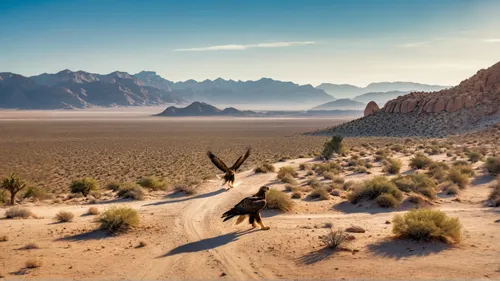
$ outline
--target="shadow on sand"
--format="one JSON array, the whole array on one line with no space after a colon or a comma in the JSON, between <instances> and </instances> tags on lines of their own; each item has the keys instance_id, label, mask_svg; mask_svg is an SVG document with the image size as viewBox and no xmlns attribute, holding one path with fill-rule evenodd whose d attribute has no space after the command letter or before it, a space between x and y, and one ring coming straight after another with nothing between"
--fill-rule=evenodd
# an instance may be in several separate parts
<instances>
[{"instance_id":1,"label":"shadow on sand","mask_svg":"<svg viewBox=\"0 0 500 281\"><path fill-rule=\"evenodd\" d=\"M335 253L338 251L326 248L323 248L309 253L303 256L298 259L298 262L305 265L310 265L327 259Z\"/></svg>"},{"instance_id":2,"label":"shadow on sand","mask_svg":"<svg viewBox=\"0 0 500 281\"><path fill-rule=\"evenodd\" d=\"M66 237L55 239L55 241L80 241L93 240L97 240L104 239L110 237L110 236L107 232L98 230L94 230L96 231L87 232Z\"/></svg>"},{"instance_id":3,"label":"shadow on sand","mask_svg":"<svg viewBox=\"0 0 500 281\"><path fill-rule=\"evenodd\" d=\"M367 213L372 214L387 213L394 212L394 209L390 208L384 208L372 206L365 206L357 204L353 204L349 202L344 201L337 204L333 205L332 209L338 211L348 214L353 213ZM401 210L405 210L402 207Z\"/></svg>"},{"instance_id":4,"label":"shadow on sand","mask_svg":"<svg viewBox=\"0 0 500 281\"><path fill-rule=\"evenodd\" d=\"M400 239L396 240L387 240L379 242L374 244L368 245L368 250L377 256L385 258L399 259L409 257L422 257L431 255L436 254L453 247L442 242L419 242Z\"/></svg>"},{"instance_id":5,"label":"shadow on sand","mask_svg":"<svg viewBox=\"0 0 500 281\"><path fill-rule=\"evenodd\" d=\"M226 244L236 241L240 236L258 231L258 230L251 229L249 230L233 232L210 238L208 238L182 245L171 250L163 255L156 258L166 257L184 253L190 253L208 250L213 249Z\"/></svg>"},{"instance_id":6,"label":"shadow on sand","mask_svg":"<svg viewBox=\"0 0 500 281\"><path fill-rule=\"evenodd\" d=\"M151 206L169 204L187 201L190 200L205 198L215 196L225 192L225 188L223 188L218 189L218 190L198 195L192 197L188 197L177 199L167 201L157 202L152 203L143 205L144 206ZM177 193L175 193L171 195L166 196L171 197L182 196Z\"/></svg>"},{"instance_id":7,"label":"shadow on sand","mask_svg":"<svg viewBox=\"0 0 500 281\"><path fill-rule=\"evenodd\" d=\"M477 177L472 180L471 183L473 185L480 185L489 183L494 180L495 180L495 177L490 175L483 175L478 177Z\"/></svg>"}]
</instances>

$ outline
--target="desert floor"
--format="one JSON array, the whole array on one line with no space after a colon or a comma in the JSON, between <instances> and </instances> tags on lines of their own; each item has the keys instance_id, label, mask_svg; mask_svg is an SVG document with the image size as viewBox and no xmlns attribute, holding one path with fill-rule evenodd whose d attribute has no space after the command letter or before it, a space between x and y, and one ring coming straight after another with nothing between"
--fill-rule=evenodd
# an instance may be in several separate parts
<instances>
[{"instance_id":1,"label":"desert floor","mask_svg":"<svg viewBox=\"0 0 500 281\"><path fill-rule=\"evenodd\" d=\"M473 164L476 174L469 186L456 196L440 194L431 206L459 219L463 226L462 242L452 246L439 242L417 242L393 238L390 222L394 215L415 207L406 202L397 209L383 209L370 204L351 204L341 197L330 196L328 200L316 200L304 195L301 199L293 199L296 205L292 212L285 213L274 210L264 210L263 221L271 230L252 229L246 224L235 226L220 219L222 214L246 196L254 194L262 184L284 191L286 185L276 180L276 173L256 174L251 169L263 161L321 150L324 138L287 137L302 131L331 125L336 120L257 120L247 121L209 120L202 126L195 120L132 120L45 120L1 121L1 175L8 169L21 168L19 161L29 166L22 170L23 175L38 174L29 180L61 185L55 191L65 194L65 182L83 174L106 180L106 172L114 180L131 180L141 176L149 176L154 166L161 174L166 166L176 169L188 169L180 157L210 167L205 155L206 145L234 158L250 143L256 150L265 147L263 154L269 155L250 162L236 175L236 187L226 192L218 179L205 179L197 188L197 194L190 196L168 191L142 201L116 200L102 200L92 204L87 201L73 202L28 201L21 203L40 218L16 220L0 219L0 236L7 235L8 241L0 242L0 274L9 279L39 279L43 278L132 280L173 279L342 279L500 279L500 210L484 204L495 178L484 173L481 162ZM139 212L141 221L139 229L113 237L95 229L94 216L85 215L89 207L98 207L101 211L113 205L129 205ZM319 238L333 229L354 226L365 228L366 233L354 233L355 238L346 249L334 251L325 248ZM383 174L381 164L374 164L370 174L341 171L346 181L360 181ZM75 213L74 222L54 223L53 218L59 210ZM290 165L298 170L299 163L315 162L309 157L274 163L275 168ZM415 172L408 167L410 155L394 153L403 163L402 175ZM23 268L28 258L38 258L43 266L33 269ZM436 161L452 162L451 158L442 154L430 156ZM307 185L305 171L299 171L299 185ZM22 249L29 242L37 243L39 249ZM140 241L147 243L146 247L138 247ZM0 210L1 218L6 209Z\"/></svg>"}]
</instances>

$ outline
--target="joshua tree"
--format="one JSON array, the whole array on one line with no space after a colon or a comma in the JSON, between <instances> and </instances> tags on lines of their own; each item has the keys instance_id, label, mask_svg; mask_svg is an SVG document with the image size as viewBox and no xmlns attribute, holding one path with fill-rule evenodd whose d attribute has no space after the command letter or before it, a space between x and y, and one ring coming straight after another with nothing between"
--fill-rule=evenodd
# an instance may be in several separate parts
<instances>
[{"instance_id":1,"label":"joshua tree","mask_svg":"<svg viewBox=\"0 0 500 281\"><path fill-rule=\"evenodd\" d=\"M26 185L24 181L20 179L18 175L13 173L6 177L5 176L2 182L0 187L9 191L11 196L11 205L15 205L15 198L17 193L21 190L26 187Z\"/></svg>"}]
</instances>

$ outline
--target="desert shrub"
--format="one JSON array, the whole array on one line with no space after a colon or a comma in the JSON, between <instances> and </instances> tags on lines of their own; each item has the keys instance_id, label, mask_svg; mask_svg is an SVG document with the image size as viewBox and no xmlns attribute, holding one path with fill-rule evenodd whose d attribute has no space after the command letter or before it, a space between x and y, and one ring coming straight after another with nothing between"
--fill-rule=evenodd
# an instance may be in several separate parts
<instances>
[{"instance_id":1,"label":"desert shrub","mask_svg":"<svg viewBox=\"0 0 500 281\"><path fill-rule=\"evenodd\" d=\"M423 154L419 153L410 159L410 167L414 169L423 169L429 167L432 162L432 160Z\"/></svg>"},{"instance_id":2,"label":"desert shrub","mask_svg":"<svg viewBox=\"0 0 500 281\"><path fill-rule=\"evenodd\" d=\"M376 198L376 202L380 207L387 208L392 208L396 207L400 204L400 200L396 199L393 195L385 193L386 194L382 194Z\"/></svg>"},{"instance_id":3,"label":"desert shrub","mask_svg":"<svg viewBox=\"0 0 500 281\"><path fill-rule=\"evenodd\" d=\"M146 247L148 245L147 242L143 241L140 241L137 247L139 248Z\"/></svg>"},{"instance_id":4,"label":"desert shrub","mask_svg":"<svg viewBox=\"0 0 500 281\"><path fill-rule=\"evenodd\" d=\"M298 175L298 174L292 166L284 166L279 169L277 177L278 179L283 180L281 179L287 175L287 174L293 177L297 177Z\"/></svg>"},{"instance_id":5,"label":"desert shrub","mask_svg":"<svg viewBox=\"0 0 500 281\"><path fill-rule=\"evenodd\" d=\"M437 155L442 153L443 151L439 146L435 145L432 145L430 146L425 149L425 153L429 154L430 155Z\"/></svg>"},{"instance_id":6,"label":"desert shrub","mask_svg":"<svg viewBox=\"0 0 500 281\"><path fill-rule=\"evenodd\" d=\"M286 184L285 186L285 190L289 192L295 190L299 188L299 187L293 184Z\"/></svg>"},{"instance_id":7,"label":"desert shrub","mask_svg":"<svg viewBox=\"0 0 500 281\"><path fill-rule=\"evenodd\" d=\"M22 249L28 250L33 249L40 249L40 247L35 242L31 242L22 247Z\"/></svg>"},{"instance_id":8,"label":"desert shrub","mask_svg":"<svg viewBox=\"0 0 500 281\"><path fill-rule=\"evenodd\" d=\"M30 186L23 195L23 198L31 198L41 200L49 199L52 198L51 194L49 193L45 190L39 187L34 186Z\"/></svg>"},{"instance_id":9,"label":"desert shrub","mask_svg":"<svg viewBox=\"0 0 500 281\"><path fill-rule=\"evenodd\" d=\"M136 210L129 207L114 206L110 208L105 211L99 216L98 221L100 224L99 228L107 231L111 233L116 233L125 232L138 225L139 223L139 216Z\"/></svg>"},{"instance_id":10,"label":"desert shrub","mask_svg":"<svg viewBox=\"0 0 500 281\"><path fill-rule=\"evenodd\" d=\"M295 184L293 185L297 184L297 182L292 175L288 174L284 175L281 179L281 181L284 183L291 184Z\"/></svg>"},{"instance_id":11,"label":"desert shrub","mask_svg":"<svg viewBox=\"0 0 500 281\"><path fill-rule=\"evenodd\" d=\"M454 161L452 164L454 167L466 165L470 165L469 164L467 161L463 160L456 160L458 161Z\"/></svg>"},{"instance_id":12,"label":"desert shrub","mask_svg":"<svg viewBox=\"0 0 500 281\"><path fill-rule=\"evenodd\" d=\"M439 182L440 182L444 181L447 177L447 172L450 168L449 167L446 163L442 162L434 162L429 166L429 170L427 174Z\"/></svg>"},{"instance_id":13,"label":"desert shrub","mask_svg":"<svg viewBox=\"0 0 500 281\"><path fill-rule=\"evenodd\" d=\"M299 199L303 196L302 195L301 191L300 191L296 190L298 191L293 191L291 195L291 198L295 199Z\"/></svg>"},{"instance_id":14,"label":"desert shrub","mask_svg":"<svg viewBox=\"0 0 500 281\"><path fill-rule=\"evenodd\" d=\"M335 249L342 245L342 244L347 242L349 237L349 234L344 232L344 231L339 229L335 231L331 230L327 235L321 237L321 240L323 244L327 247L331 249Z\"/></svg>"},{"instance_id":15,"label":"desert shrub","mask_svg":"<svg viewBox=\"0 0 500 281\"><path fill-rule=\"evenodd\" d=\"M302 163L299 165L299 169L302 170L311 170L311 165L308 163Z\"/></svg>"},{"instance_id":16,"label":"desert shrub","mask_svg":"<svg viewBox=\"0 0 500 281\"><path fill-rule=\"evenodd\" d=\"M332 178L332 182L335 184L343 185L345 183L345 179L342 177L340 176L336 176Z\"/></svg>"},{"instance_id":17,"label":"desert shrub","mask_svg":"<svg viewBox=\"0 0 500 281\"><path fill-rule=\"evenodd\" d=\"M167 185L163 182L154 177L143 177L137 181L137 184L144 188L155 191L159 190L163 190L167 189Z\"/></svg>"},{"instance_id":18,"label":"desert shrub","mask_svg":"<svg viewBox=\"0 0 500 281\"><path fill-rule=\"evenodd\" d=\"M69 222L73 220L74 216L74 214L70 212L61 211L59 212L58 212L54 218L54 220L60 223L67 222Z\"/></svg>"},{"instance_id":19,"label":"desert shrub","mask_svg":"<svg viewBox=\"0 0 500 281\"><path fill-rule=\"evenodd\" d=\"M120 188L122 184L118 182L112 182L108 183L105 187L105 189L110 190L114 192L118 191Z\"/></svg>"},{"instance_id":20,"label":"desert shrub","mask_svg":"<svg viewBox=\"0 0 500 281\"><path fill-rule=\"evenodd\" d=\"M90 207L87 212L88 215L98 215L100 213L97 207Z\"/></svg>"},{"instance_id":21,"label":"desert shrub","mask_svg":"<svg viewBox=\"0 0 500 281\"><path fill-rule=\"evenodd\" d=\"M474 168L469 164L465 164L467 165L457 165L453 167L458 170L459 170L459 172L468 176L469 177L473 177L475 174Z\"/></svg>"},{"instance_id":22,"label":"desert shrub","mask_svg":"<svg viewBox=\"0 0 500 281\"><path fill-rule=\"evenodd\" d=\"M498 157L488 157L486 160L485 166L487 170L490 175L499 175L500 173L500 157L496 156Z\"/></svg>"},{"instance_id":23,"label":"desert shrub","mask_svg":"<svg viewBox=\"0 0 500 281\"><path fill-rule=\"evenodd\" d=\"M484 159L484 154L483 156L480 152L474 151L467 153L468 159L469 161L474 163Z\"/></svg>"},{"instance_id":24,"label":"desert shrub","mask_svg":"<svg viewBox=\"0 0 500 281\"><path fill-rule=\"evenodd\" d=\"M26 219L32 216L34 216L32 212L28 209L20 206L16 206L9 208L5 213L5 215L7 219L18 218Z\"/></svg>"},{"instance_id":25,"label":"desert shrub","mask_svg":"<svg viewBox=\"0 0 500 281\"><path fill-rule=\"evenodd\" d=\"M42 266L42 263L40 259L34 258L29 258L25 263L25 267L30 269L37 268Z\"/></svg>"},{"instance_id":26,"label":"desert shrub","mask_svg":"<svg viewBox=\"0 0 500 281\"><path fill-rule=\"evenodd\" d=\"M434 181L425 174L412 174L410 175L397 177L392 180L399 189L405 192L413 192L421 194L431 199L435 197L436 193L435 189L436 185Z\"/></svg>"},{"instance_id":27,"label":"desert shrub","mask_svg":"<svg viewBox=\"0 0 500 281\"><path fill-rule=\"evenodd\" d=\"M265 163L260 166L254 169L254 172L257 173L262 173L275 172L275 168L272 164L268 163Z\"/></svg>"},{"instance_id":28,"label":"desert shrub","mask_svg":"<svg viewBox=\"0 0 500 281\"><path fill-rule=\"evenodd\" d=\"M87 177L82 179L73 181L70 186L70 189L71 193L80 193L85 197L90 194L91 191L98 190L99 186L96 180L92 178Z\"/></svg>"},{"instance_id":29,"label":"desert shrub","mask_svg":"<svg viewBox=\"0 0 500 281\"><path fill-rule=\"evenodd\" d=\"M368 168L367 168L364 166L356 166L353 171L356 173L369 173Z\"/></svg>"},{"instance_id":30,"label":"desert shrub","mask_svg":"<svg viewBox=\"0 0 500 281\"><path fill-rule=\"evenodd\" d=\"M2 235L1 237L0 235L0 242L7 242L9 239L10 238L6 235Z\"/></svg>"},{"instance_id":31,"label":"desert shrub","mask_svg":"<svg viewBox=\"0 0 500 281\"><path fill-rule=\"evenodd\" d=\"M317 187L313 189L309 195L312 198L323 200L327 200L330 198L330 194L329 193L325 187Z\"/></svg>"},{"instance_id":32,"label":"desert shrub","mask_svg":"<svg viewBox=\"0 0 500 281\"><path fill-rule=\"evenodd\" d=\"M195 186L186 184L177 184L174 186L174 190L177 192L183 192L187 195L193 195L197 193L197 190Z\"/></svg>"},{"instance_id":33,"label":"desert shrub","mask_svg":"<svg viewBox=\"0 0 500 281\"><path fill-rule=\"evenodd\" d=\"M425 207L429 201L423 196L419 194L415 193L411 193L408 197L408 201L415 204L419 207Z\"/></svg>"},{"instance_id":34,"label":"desert shrub","mask_svg":"<svg viewBox=\"0 0 500 281\"><path fill-rule=\"evenodd\" d=\"M489 200L492 202L493 206L498 207L500 206L500 176L497 180L497 183L492 186L492 190L489 196Z\"/></svg>"},{"instance_id":35,"label":"desert shrub","mask_svg":"<svg viewBox=\"0 0 500 281\"><path fill-rule=\"evenodd\" d=\"M375 152L375 161L381 161L386 159L391 155L391 151L389 150L384 149L380 149Z\"/></svg>"},{"instance_id":36,"label":"desert shrub","mask_svg":"<svg viewBox=\"0 0 500 281\"><path fill-rule=\"evenodd\" d=\"M321 185L320 181L316 178L314 177L310 177L307 182L307 185L311 186L312 188L316 188L320 186Z\"/></svg>"},{"instance_id":37,"label":"desert shrub","mask_svg":"<svg viewBox=\"0 0 500 281\"><path fill-rule=\"evenodd\" d=\"M402 164L401 160L393 158L389 158L388 160L387 158L388 164L384 166L383 171L388 173L391 174L399 174L400 170L401 170Z\"/></svg>"},{"instance_id":38,"label":"desert shrub","mask_svg":"<svg viewBox=\"0 0 500 281\"><path fill-rule=\"evenodd\" d=\"M324 143L323 152L322 150L321 156L327 159L329 159L332 157L333 153L342 154L346 152L346 150L345 145L341 142L343 141L343 137L339 136L332 136L332 138L328 141Z\"/></svg>"},{"instance_id":39,"label":"desert shrub","mask_svg":"<svg viewBox=\"0 0 500 281\"><path fill-rule=\"evenodd\" d=\"M445 193L449 195L455 195L459 193L460 188L455 184L450 184L452 185L448 185L445 190Z\"/></svg>"},{"instance_id":40,"label":"desert shrub","mask_svg":"<svg viewBox=\"0 0 500 281\"><path fill-rule=\"evenodd\" d=\"M267 201L266 207L270 209L278 209L282 211L287 212L292 210L295 204L286 194L280 191L273 188L269 192L266 197L266 201Z\"/></svg>"},{"instance_id":41,"label":"desert shrub","mask_svg":"<svg viewBox=\"0 0 500 281\"><path fill-rule=\"evenodd\" d=\"M144 191L139 185L132 183L124 183L126 184L121 184L119 189L118 190L117 195L119 198L128 199L139 200L143 200L144 198Z\"/></svg>"},{"instance_id":42,"label":"desert shrub","mask_svg":"<svg viewBox=\"0 0 500 281\"><path fill-rule=\"evenodd\" d=\"M325 172L327 173L323 173L323 176L325 180L333 180L336 176L335 174L330 172Z\"/></svg>"},{"instance_id":43,"label":"desert shrub","mask_svg":"<svg viewBox=\"0 0 500 281\"><path fill-rule=\"evenodd\" d=\"M396 144L392 146L391 149L392 150L396 152L401 152L405 147L402 145L400 144Z\"/></svg>"},{"instance_id":44,"label":"desert shrub","mask_svg":"<svg viewBox=\"0 0 500 281\"><path fill-rule=\"evenodd\" d=\"M398 189L394 183L390 181L385 177L379 176L367 181L363 182L363 187L354 189L348 194L348 199L351 203L355 204L360 201L364 199L373 200L382 194L390 194L396 199L401 202L402 198L402 192Z\"/></svg>"},{"instance_id":45,"label":"desert shrub","mask_svg":"<svg viewBox=\"0 0 500 281\"><path fill-rule=\"evenodd\" d=\"M12 173L11 174L3 178L3 179L0 185L0 188L7 190L10 193L11 205L15 205L15 200L17 193L26 187L26 183L16 174Z\"/></svg>"},{"instance_id":46,"label":"desert shrub","mask_svg":"<svg viewBox=\"0 0 500 281\"><path fill-rule=\"evenodd\" d=\"M469 183L469 177L460 170L456 168L451 168L448 174L448 180L456 184L462 189L467 187Z\"/></svg>"},{"instance_id":47,"label":"desert shrub","mask_svg":"<svg viewBox=\"0 0 500 281\"><path fill-rule=\"evenodd\" d=\"M319 163L312 166L313 170L319 175L323 175L323 173L327 172L331 172L335 174L337 174L340 172L341 168L341 167L339 164L332 161L325 163Z\"/></svg>"},{"instance_id":48,"label":"desert shrub","mask_svg":"<svg viewBox=\"0 0 500 281\"><path fill-rule=\"evenodd\" d=\"M393 233L399 236L406 237L417 240L440 240L449 243L459 243L461 236L461 225L458 218L450 218L442 211L424 208L416 209L409 211L403 215L396 215L393 220Z\"/></svg>"}]
</instances>

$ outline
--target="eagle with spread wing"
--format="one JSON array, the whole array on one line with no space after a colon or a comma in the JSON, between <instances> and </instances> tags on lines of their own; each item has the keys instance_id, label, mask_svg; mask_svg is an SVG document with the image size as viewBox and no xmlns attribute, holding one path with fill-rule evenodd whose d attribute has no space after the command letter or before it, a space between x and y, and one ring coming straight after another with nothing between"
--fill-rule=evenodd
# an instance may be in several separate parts
<instances>
[{"instance_id":1,"label":"eagle with spread wing","mask_svg":"<svg viewBox=\"0 0 500 281\"><path fill-rule=\"evenodd\" d=\"M265 186L262 186L257 193L252 196L247 197L242 200L236 205L231 209L223 214L221 218L224 218L224 222L238 215L238 218L234 224L241 224L248 216L249 222L254 228L258 224L262 230L266 230L270 229L263 224L262 219L260 215L260 211L266 206L266 196L269 191L269 187Z\"/></svg>"},{"instance_id":2,"label":"eagle with spread wing","mask_svg":"<svg viewBox=\"0 0 500 281\"><path fill-rule=\"evenodd\" d=\"M227 181L229 188L232 188L235 180L235 173L237 170L250 155L251 150L249 147L245 155L239 157L235 163L229 168L227 167L225 163L216 156L210 151L207 152L207 154L213 164L219 169L223 172L225 173L223 177L224 181L222 185L226 184Z\"/></svg>"}]
</instances>

